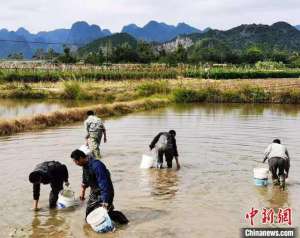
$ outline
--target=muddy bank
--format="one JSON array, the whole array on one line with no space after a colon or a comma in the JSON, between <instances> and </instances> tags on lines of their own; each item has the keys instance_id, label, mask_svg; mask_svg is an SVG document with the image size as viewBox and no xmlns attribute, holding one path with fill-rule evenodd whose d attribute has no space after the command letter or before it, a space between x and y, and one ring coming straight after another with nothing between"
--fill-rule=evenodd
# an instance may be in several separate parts
<instances>
[{"instance_id":1,"label":"muddy bank","mask_svg":"<svg viewBox=\"0 0 300 238\"><path fill-rule=\"evenodd\" d=\"M156 108L161 107L170 102L166 99L144 99L130 102L116 103L101 105L79 108L68 109L54 112L47 114L42 114L34 116L30 118L23 118L11 120L4 120L0 121L0 136L7 136L22 132L43 129L77 122L82 121L86 118L86 112L89 110L94 110L98 116L103 117L115 116L127 114L133 112L147 110Z\"/></svg>"}]
</instances>

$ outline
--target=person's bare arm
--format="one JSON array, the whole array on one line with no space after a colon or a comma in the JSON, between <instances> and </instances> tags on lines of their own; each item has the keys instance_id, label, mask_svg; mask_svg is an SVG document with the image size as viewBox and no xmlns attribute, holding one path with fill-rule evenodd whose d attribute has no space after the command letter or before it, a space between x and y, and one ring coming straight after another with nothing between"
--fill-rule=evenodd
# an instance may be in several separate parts
<instances>
[{"instance_id":1,"label":"person's bare arm","mask_svg":"<svg viewBox=\"0 0 300 238\"><path fill-rule=\"evenodd\" d=\"M104 127L103 131L104 137L104 143L108 142L107 141L107 137L106 130Z\"/></svg>"},{"instance_id":2,"label":"person's bare arm","mask_svg":"<svg viewBox=\"0 0 300 238\"><path fill-rule=\"evenodd\" d=\"M176 166L177 164L177 169L179 170L181 166L180 165L178 158L178 156L175 156Z\"/></svg>"},{"instance_id":3,"label":"person's bare arm","mask_svg":"<svg viewBox=\"0 0 300 238\"><path fill-rule=\"evenodd\" d=\"M80 197L79 197L81 201L85 200L85 195L86 187L82 185L81 188L80 193Z\"/></svg>"},{"instance_id":4,"label":"person's bare arm","mask_svg":"<svg viewBox=\"0 0 300 238\"><path fill-rule=\"evenodd\" d=\"M263 163L262 161L263 164L266 160L267 160L272 148L272 145L269 145L266 149L264 153Z\"/></svg>"},{"instance_id":5,"label":"person's bare arm","mask_svg":"<svg viewBox=\"0 0 300 238\"><path fill-rule=\"evenodd\" d=\"M38 183L34 184L33 185L33 200L34 198L33 206L33 210L36 210L34 211L38 210L38 205L40 194L40 184Z\"/></svg>"}]
</instances>

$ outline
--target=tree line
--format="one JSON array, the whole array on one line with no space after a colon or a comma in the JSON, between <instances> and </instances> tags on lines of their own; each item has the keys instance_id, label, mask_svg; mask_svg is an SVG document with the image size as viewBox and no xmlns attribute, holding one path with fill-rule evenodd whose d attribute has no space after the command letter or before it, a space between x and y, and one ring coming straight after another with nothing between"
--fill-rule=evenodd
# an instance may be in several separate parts
<instances>
[{"instance_id":1,"label":"tree line","mask_svg":"<svg viewBox=\"0 0 300 238\"><path fill-rule=\"evenodd\" d=\"M70 48L64 47L63 53L58 53L51 49L47 51L40 49L36 50L33 59L54 61L56 63L75 63L80 61L88 64L99 65L113 63L139 63L146 64L155 62L158 63L164 63L169 65L186 64L204 64L208 63L227 64L253 64L266 61L276 62L293 67L300 67L300 52L296 51L291 51L273 48L267 45L259 44L250 44L245 47L237 49L230 47L228 43L215 39L208 38L200 40L190 47L186 48L179 43L176 48L171 51L166 50L164 47L158 47L152 44L140 41L135 48L126 42L117 46L99 47L90 52L81 55L75 52L71 52ZM24 57L20 54L13 54L8 56L9 59L21 59Z\"/></svg>"}]
</instances>

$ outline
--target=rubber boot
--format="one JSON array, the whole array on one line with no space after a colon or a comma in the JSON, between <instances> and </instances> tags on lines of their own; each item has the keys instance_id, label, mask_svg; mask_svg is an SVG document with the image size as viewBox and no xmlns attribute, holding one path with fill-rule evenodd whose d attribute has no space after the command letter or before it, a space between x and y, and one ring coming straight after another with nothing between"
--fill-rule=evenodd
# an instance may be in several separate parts
<instances>
[{"instance_id":1,"label":"rubber boot","mask_svg":"<svg viewBox=\"0 0 300 238\"><path fill-rule=\"evenodd\" d=\"M283 191L285 188L285 174L284 174L280 176L279 175L280 187Z\"/></svg>"},{"instance_id":2,"label":"rubber boot","mask_svg":"<svg viewBox=\"0 0 300 238\"><path fill-rule=\"evenodd\" d=\"M272 181L274 186L276 186L280 185L280 183L278 179L273 179Z\"/></svg>"}]
</instances>

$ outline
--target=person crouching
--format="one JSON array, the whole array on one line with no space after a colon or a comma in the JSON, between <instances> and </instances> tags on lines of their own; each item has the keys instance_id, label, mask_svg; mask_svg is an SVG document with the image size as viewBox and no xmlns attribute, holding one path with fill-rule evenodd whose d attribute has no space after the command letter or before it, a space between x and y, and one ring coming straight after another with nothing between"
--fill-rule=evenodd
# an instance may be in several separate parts
<instances>
[{"instance_id":1,"label":"person crouching","mask_svg":"<svg viewBox=\"0 0 300 238\"><path fill-rule=\"evenodd\" d=\"M40 194L40 184L50 184L51 190L49 197L49 204L50 208L55 208L57 203L58 197L59 192L63 189L63 182L67 186L69 186L68 177L68 172L67 167L59 162L55 161L47 161L37 165L34 170L34 171L30 173L29 177L29 181L33 184L33 196L34 202L33 209L38 211L38 205Z\"/></svg>"},{"instance_id":2,"label":"person crouching","mask_svg":"<svg viewBox=\"0 0 300 238\"><path fill-rule=\"evenodd\" d=\"M274 186L275 185L280 185L284 190L285 184L285 179L288 178L289 171L290 165L290 157L287 148L283 145L282 145L280 140L278 139L274 139L272 143L266 148L264 155L263 164L268 159L269 169L272 174L272 178Z\"/></svg>"}]
</instances>

